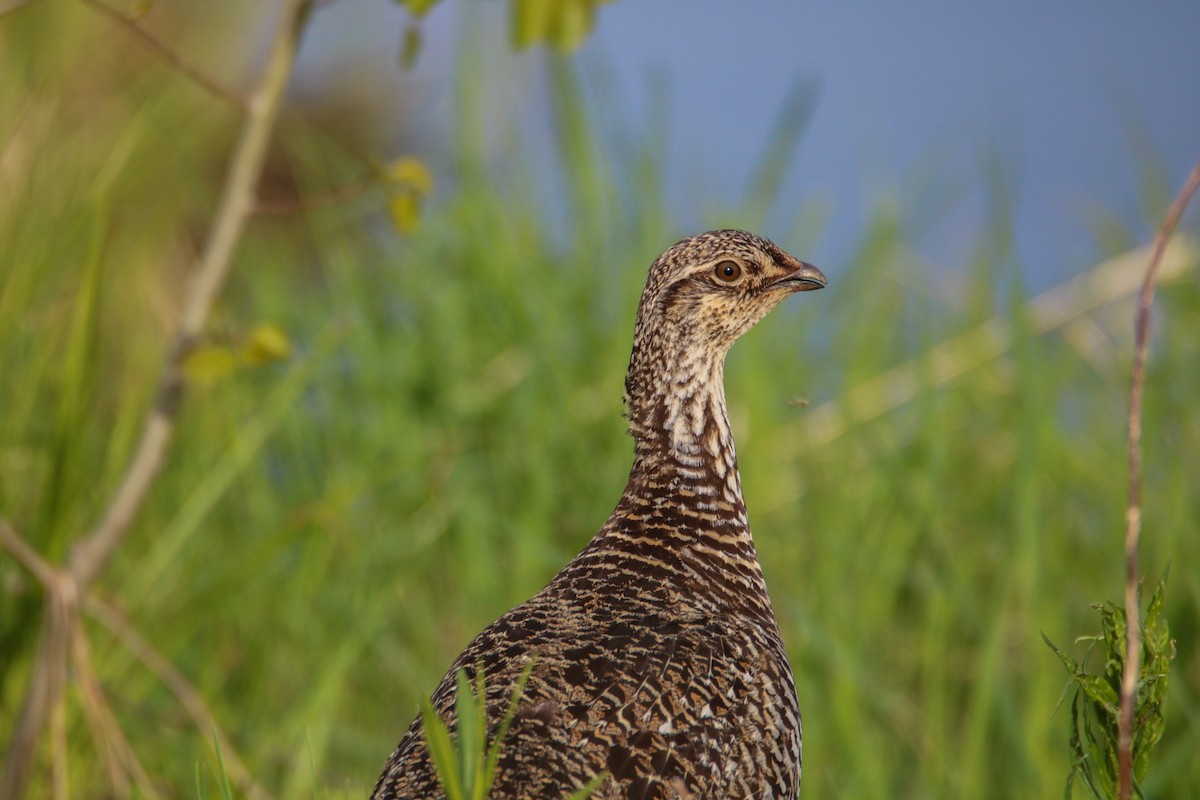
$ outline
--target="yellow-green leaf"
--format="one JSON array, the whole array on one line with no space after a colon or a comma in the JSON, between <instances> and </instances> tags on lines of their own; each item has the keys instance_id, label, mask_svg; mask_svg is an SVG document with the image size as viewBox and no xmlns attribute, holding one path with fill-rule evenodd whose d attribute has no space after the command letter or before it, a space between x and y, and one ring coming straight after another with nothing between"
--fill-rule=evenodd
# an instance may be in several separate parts
<instances>
[{"instance_id":1,"label":"yellow-green leaf","mask_svg":"<svg viewBox=\"0 0 1200 800\"><path fill-rule=\"evenodd\" d=\"M398 192L390 195L388 202L388 210L393 224L400 233L408 233L415 229L420 220L420 202L412 193L404 192Z\"/></svg>"},{"instance_id":2,"label":"yellow-green leaf","mask_svg":"<svg viewBox=\"0 0 1200 800\"><path fill-rule=\"evenodd\" d=\"M455 703L458 767L461 782L466 798L482 797L484 793L478 785L478 778L485 747L486 725L486 697L481 683L478 691L473 692L471 680L464 669L460 669L456 675L456 699ZM482 672L477 673L482 682Z\"/></svg>"},{"instance_id":3,"label":"yellow-green leaf","mask_svg":"<svg viewBox=\"0 0 1200 800\"><path fill-rule=\"evenodd\" d=\"M204 346L194 350L185 358L182 367L185 378L190 383L202 385L211 385L233 373L237 366L237 357L232 349L222 346Z\"/></svg>"},{"instance_id":4,"label":"yellow-green leaf","mask_svg":"<svg viewBox=\"0 0 1200 800\"><path fill-rule=\"evenodd\" d=\"M1076 680L1089 698L1104 708L1109 714L1115 718L1117 714L1120 700L1117 692L1105 678L1098 676L1077 676Z\"/></svg>"},{"instance_id":5,"label":"yellow-green leaf","mask_svg":"<svg viewBox=\"0 0 1200 800\"><path fill-rule=\"evenodd\" d=\"M580 46L591 31L594 19L594 9L592 3L587 0L563 0L559 6L555 28L554 43L561 52L572 52Z\"/></svg>"},{"instance_id":6,"label":"yellow-green leaf","mask_svg":"<svg viewBox=\"0 0 1200 800\"><path fill-rule=\"evenodd\" d=\"M423 42L420 28L414 24L409 24L405 29L403 36L400 55L400 64L403 69L408 70L413 67L419 55Z\"/></svg>"},{"instance_id":7,"label":"yellow-green leaf","mask_svg":"<svg viewBox=\"0 0 1200 800\"><path fill-rule=\"evenodd\" d=\"M287 359L291 353L291 344L287 335L279 326L265 322L254 329L243 348L242 355L244 360L251 365L259 365L275 361Z\"/></svg>"},{"instance_id":8,"label":"yellow-green leaf","mask_svg":"<svg viewBox=\"0 0 1200 800\"><path fill-rule=\"evenodd\" d=\"M1053 643L1043 631L1042 638L1046 645L1050 647L1067 669L1073 676L1081 673L1078 663Z\"/></svg>"},{"instance_id":9,"label":"yellow-green leaf","mask_svg":"<svg viewBox=\"0 0 1200 800\"><path fill-rule=\"evenodd\" d=\"M413 16L420 17L429 11L433 6L437 4L438 0L403 0L405 7Z\"/></svg>"},{"instance_id":10,"label":"yellow-green leaf","mask_svg":"<svg viewBox=\"0 0 1200 800\"><path fill-rule=\"evenodd\" d=\"M512 31L515 48L522 49L546 39L553 27L556 5L560 0L515 0L512 7L513 11Z\"/></svg>"},{"instance_id":11,"label":"yellow-green leaf","mask_svg":"<svg viewBox=\"0 0 1200 800\"><path fill-rule=\"evenodd\" d=\"M387 180L395 186L405 188L422 197L432 194L435 185L432 173L422 160L410 157L405 157L396 160L386 166L384 172Z\"/></svg>"},{"instance_id":12,"label":"yellow-green leaf","mask_svg":"<svg viewBox=\"0 0 1200 800\"><path fill-rule=\"evenodd\" d=\"M423 699L422 708L423 731L427 747L439 781L446 795L451 798L462 797L464 792L456 762L456 750L447 726L428 699Z\"/></svg>"}]
</instances>

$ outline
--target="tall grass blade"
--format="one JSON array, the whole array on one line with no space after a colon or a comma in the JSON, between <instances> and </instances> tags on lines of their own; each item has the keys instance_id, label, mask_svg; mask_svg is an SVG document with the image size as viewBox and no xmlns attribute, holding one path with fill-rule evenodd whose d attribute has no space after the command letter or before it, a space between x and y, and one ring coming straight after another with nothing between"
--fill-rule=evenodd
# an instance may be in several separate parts
<instances>
[{"instance_id":1,"label":"tall grass blade","mask_svg":"<svg viewBox=\"0 0 1200 800\"><path fill-rule=\"evenodd\" d=\"M423 731L432 762L440 783L449 800L466 800L467 796L463 787L457 752L447 726L428 699L424 699L422 705Z\"/></svg>"}]
</instances>

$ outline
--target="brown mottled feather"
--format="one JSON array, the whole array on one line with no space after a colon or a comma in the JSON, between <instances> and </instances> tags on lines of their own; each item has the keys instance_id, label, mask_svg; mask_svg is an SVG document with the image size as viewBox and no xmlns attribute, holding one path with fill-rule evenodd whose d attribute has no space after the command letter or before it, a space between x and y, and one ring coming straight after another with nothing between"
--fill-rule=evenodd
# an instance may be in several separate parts
<instances>
[{"instance_id":1,"label":"brown mottled feather","mask_svg":"<svg viewBox=\"0 0 1200 800\"><path fill-rule=\"evenodd\" d=\"M823 287L823 275L761 237L729 229L690 237L669 248L652 265L640 304L625 392L626 411L636 455L625 492L613 513L588 546L538 594L489 625L459 656L433 695L433 707L452 723L456 671L485 670L488 720L494 731L523 668L532 658L535 664L503 747L492 799L564 798L602 772L608 774L593 798L795 798L801 773L801 722L794 685L748 526L724 398L723 362L730 345L790 292ZM409 726L374 789L375 800L444 797L431 764L419 718ZM720 274L730 260L741 277L726 283Z\"/></svg>"}]
</instances>

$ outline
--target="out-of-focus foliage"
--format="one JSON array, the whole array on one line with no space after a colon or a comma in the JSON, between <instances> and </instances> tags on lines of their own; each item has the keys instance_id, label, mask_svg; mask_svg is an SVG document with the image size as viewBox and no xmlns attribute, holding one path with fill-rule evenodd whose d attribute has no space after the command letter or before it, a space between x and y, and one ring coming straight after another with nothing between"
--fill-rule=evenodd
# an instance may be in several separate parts
<instances>
[{"instance_id":1,"label":"out-of-focus foliage","mask_svg":"<svg viewBox=\"0 0 1200 800\"><path fill-rule=\"evenodd\" d=\"M612 0L508 0L511 8L511 41L516 48L523 49L540 44L552 46L561 52L573 52L584 42L594 26L598 7ZM401 51L401 64L411 66L415 61L423 45L419 25L410 25L405 29ZM418 20L442 0L394 0L405 7Z\"/></svg>"},{"instance_id":2,"label":"out-of-focus foliage","mask_svg":"<svg viewBox=\"0 0 1200 800\"><path fill-rule=\"evenodd\" d=\"M415 229L419 221L422 203L434 192L434 179L429 169L422 161L412 158L401 158L388 165L383 174L389 186L388 207L391 219L398 232L409 233Z\"/></svg>"},{"instance_id":3,"label":"out-of-focus foliage","mask_svg":"<svg viewBox=\"0 0 1200 800\"><path fill-rule=\"evenodd\" d=\"M642 131L589 107L587 73L554 64L551 79L552 147L482 136L491 76L465 42L451 137L403 149L435 171L439 191L425 199L417 226L400 236L388 208L389 185L251 221L203 344L228 348L239 367L187 389L170 458L99 590L197 690L258 782L280 798L365 796L398 738L462 646L487 623L540 588L591 537L617 501L632 457L619 406L636 304L649 260L696 226L756 228L803 257L820 241L822 209L772 206L773 180L753 181L749 198L701 185L694 194L704 219L681 228L667 200L662 119ZM996 211L956 283L913 255L926 225L956 210L945 186L1003 181L1003 170L956 171L899 185L905 203L885 203L866 214L860 248L841 263L820 262L831 287L788 301L733 349L725 375L750 519L793 667L805 718L805 797L1010 799L1058 794L1068 747L1059 702L1063 672L1037 633L1062 641L1095 625L1089 603L1120 592L1130 303L1115 301L1043 332L1032 325L1005 227L1013 214ZM100 515L140 432L196 249L207 228L239 113L186 83L81 4L38 2L0 19L0 511L51 559ZM1176 564L1160 606L1179 648L1164 707L1164 732L1142 786L1148 797L1200 796L1200 580L1199 493L1200 293L1195 272L1161 287L1147 384L1144 565ZM112 630L87 617L91 657L122 733L164 797L197 797L215 762L210 730L199 730L171 689ZM302 198L328 198L361 178L367 154L347 151L336 129L305 124L299 107L274 141L264 197L282 187ZM11 560L0 556L0 742L7 742L27 685L41 603L35 586ZM943 340L985 323L1011 332L1010 347L943 382L925 357ZM106 767L72 695L64 720L71 789L83 797L109 793ZM197 63L218 63L234 34L213 16L205 28L179 3L181 45ZM861 419L845 406L835 430L826 411L858 386L874 386L886 413ZM796 148L771 145L755 175L787 174ZM914 364L910 393L893 398L882 377L899 364ZM778 145L802 135L799 100L781 118ZM1116 234L1095 261L1138 239L1138 227Z\"/></svg>"},{"instance_id":4,"label":"out-of-focus foliage","mask_svg":"<svg viewBox=\"0 0 1200 800\"><path fill-rule=\"evenodd\" d=\"M565 52L573 51L580 46L592 29L598 7L609 0L512 0L512 28L514 44L520 49L539 43L550 44Z\"/></svg>"},{"instance_id":5,"label":"out-of-focus foliage","mask_svg":"<svg viewBox=\"0 0 1200 800\"><path fill-rule=\"evenodd\" d=\"M241 344L205 344L196 347L189 352L182 365L185 377L191 383L207 385L230 376L240 366L257 367L273 362L287 359L291 352L291 344L285 332L275 324L264 323L255 327Z\"/></svg>"}]
</instances>

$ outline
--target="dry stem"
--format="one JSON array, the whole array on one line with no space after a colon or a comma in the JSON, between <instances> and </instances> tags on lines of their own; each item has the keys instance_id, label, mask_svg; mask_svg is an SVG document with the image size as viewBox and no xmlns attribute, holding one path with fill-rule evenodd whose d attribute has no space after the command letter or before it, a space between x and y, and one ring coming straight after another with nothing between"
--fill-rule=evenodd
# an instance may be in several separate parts
<instances>
[{"instance_id":1,"label":"dry stem","mask_svg":"<svg viewBox=\"0 0 1200 800\"><path fill-rule=\"evenodd\" d=\"M233 155L211 233L201 257L166 364L156 399L146 423L134 457L102 521L71 553L70 570L85 591L105 566L128 531L129 525L160 467L173 430L182 388L181 364L200 333L212 303L232 263L231 255L254 205L254 194L265 156L268 140L279 110L303 25L313 0L292 0L285 10L259 87L249 103L247 118Z\"/></svg>"},{"instance_id":2,"label":"dry stem","mask_svg":"<svg viewBox=\"0 0 1200 800\"><path fill-rule=\"evenodd\" d=\"M90 647L82 625L75 625L72 646L72 658L75 678L82 696L84 710L93 738L100 746L114 797L123 798L132 796L130 777L136 782L139 795L150 800L157 800L160 796L117 721L105 697L91 660Z\"/></svg>"},{"instance_id":3,"label":"dry stem","mask_svg":"<svg viewBox=\"0 0 1200 800\"><path fill-rule=\"evenodd\" d=\"M1132 791L1132 738L1142 643L1138 594L1138 551L1142 513L1141 472L1142 402L1151 308L1160 264L1169 239L1200 182L1199 161L1173 203L1157 234L1140 292L1135 324L1135 349L1131 380L1128 425L1128 501L1125 519L1125 581L1126 655L1121 685L1120 710L1118 738L1118 798L1128 800Z\"/></svg>"},{"instance_id":4,"label":"dry stem","mask_svg":"<svg viewBox=\"0 0 1200 800\"><path fill-rule=\"evenodd\" d=\"M66 569L48 564L6 523L0 519L0 544L38 580L45 590L45 606L38 649L21 714L13 732L0 781L0 797L16 799L24 794L34 762L38 743L49 722L51 743L51 786L53 797L67 797L65 692L73 642L78 631L78 606L124 539L163 461L173 430L183 388L181 364L201 331L210 307L232 263L232 254L254 205L254 194L303 28L312 9L314 0L287 0L257 90L245 106L246 118L234 151L210 233L185 302L179 326L166 358L160 386L134 455L99 524L74 547ZM179 71L204 85L198 74L157 41L120 14L94 0L84 2L118 17L162 55ZM139 766L125 761L143 789L150 784ZM79 653L76 667L87 666L86 653ZM99 722L104 715L101 705L92 705L99 715L94 721Z\"/></svg>"},{"instance_id":5,"label":"dry stem","mask_svg":"<svg viewBox=\"0 0 1200 800\"><path fill-rule=\"evenodd\" d=\"M42 585L47 587L53 580L54 569L31 548L17 532L13 529L8 521L0 518L0 545Z\"/></svg>"},{"instance_id":6,"label":"dry stem","mask_svg":"<svg viewBox=\"0 0 1200 800\"><path fill-rule=\"evenodd\" d=\"M202 695L180 671L148 641L138 631L117 608L92 598L86 605L86 613L105 627L147 668L172 692L200 730L210 732L220 753L224 767L235 785L253 800L268 800L272 796L257 783L239 756L232 742L221 728Z\"/></svg>"},{"instance_id":7,"label":"dry stem","mask_svg":"<svg viewBox=\"0 0 1200 800\"><path fill-rule=\"evenodd\" d=\"M98 0L82 0L83 3L114 20L127 30L156 56L165 62L172 68L214 96L242 110L246 110L248 106L246 98L222 85L202 70L186 61L173 50L140 26L135 18Z\"/></svg>"},{"instance_id":8,"label":"dry stem","mask_svg":"<svg viewBox=\"0 0 1200 800\"><path fill-rule=\"evenodd\" d=\"M254 209L254 213L262 215L286 215L344 203L356 199L380 184L380 178L376 173L371 172L340 186L332 188L318 194L310 194L298 197L281 198L274 200L259 199Z\"/></svg>"},{"instance_id":9,"label":"dry stem","mask_svg":"<svg viewBox=\"0 0 1200 800\"><path fill-rule=\"evenodd\" d=\"M0 17L18 10L36 1L37 0L0 0Z\"/></svg>"}]
</instances>

